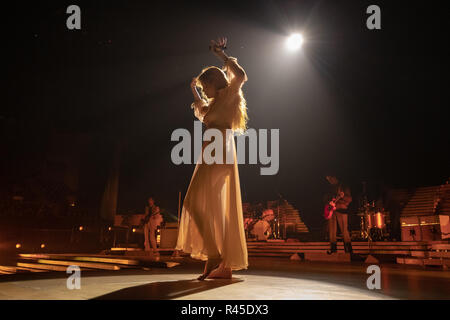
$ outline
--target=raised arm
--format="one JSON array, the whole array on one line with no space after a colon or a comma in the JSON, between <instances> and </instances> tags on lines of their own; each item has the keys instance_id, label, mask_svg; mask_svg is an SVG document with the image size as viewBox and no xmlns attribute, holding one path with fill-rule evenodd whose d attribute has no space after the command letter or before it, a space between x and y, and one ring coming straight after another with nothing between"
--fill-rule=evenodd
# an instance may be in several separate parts
<instances>
[{"instance_id":1,"label":"raised arm","mask_svg":"<svg viewBox=\"0 0 450 320\"><path fill-rule=\"evenodd\" d=\"M227 73L227 77L228 77L232 86L236 86L237 88L241 88L242 84L247 81L247 76L243 68L237 63L237 59L233 57L228 57L225 61L225 69Z\"/></svg>"},{"instance_id":2,"label":"raised arm","mask_svg":"<svg viewBox=\"0 0 450 320\"><path fill-rule=\"evenodd\" d=\"M191 108L194 109L194 115L201 121L202 121L208 110L208 106L207 102L202 99L196 88L196 78L193 78L191 82L191 90L194 97L194 101L191 105Z\"/></svg>"},{"instance_id":3,"label":"raised arm","mask_svg":"<svg viewBox=\"0 0 450 320\"><path fill-rule=\"evenodd\" d=\"M245 81L247 81L247 76L243 68L237 63L237 59L233 57L229 57L224 51L226 47L227 39L225 38L221 38L216 41L212 40L211 41L210 49L218 58L224 62L225 68L231 85L240 88Z\"/></svg>"},{"instance_id":4,"label":"raised arm","mask_svg":"<svg viewBox=\"0 0 450 320\"><path fill-rule=\"evenodd\" d=\"M202 100L200 95L198 91L197 90L196 85L197 79L194 77L192 80L190 85L192 93L194 98L194 102L196 102Z\"/></svg>"}]
</instances>

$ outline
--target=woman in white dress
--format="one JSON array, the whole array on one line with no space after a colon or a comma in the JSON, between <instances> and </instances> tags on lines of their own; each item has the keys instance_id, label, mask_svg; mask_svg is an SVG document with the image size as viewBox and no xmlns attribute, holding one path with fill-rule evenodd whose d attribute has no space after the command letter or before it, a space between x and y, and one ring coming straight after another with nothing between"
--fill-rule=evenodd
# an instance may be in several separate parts
<instances>
[{"instance_id":1,"label":"woman in white dress","mask_svg":"<svg viewBox=\"0 0 450 320\"><path fill-rule=\"evenodd\" d=\"M248 265L247 247L244 229L241 194L234 136L226 132L241 133L246 131L247 115L246 103L241 88L247 77L245 71L238 64L236 58L228 57L224 51L226 47L226 38L211 42L210 50L224 62L224 68L210 67L206 68L192 81L191 86L194 97L193 107L195 116L206 125L206 129L214 128L221 131L223 139L223 159L222 163L205 164L204 149L213 141L204 141L202 148L202 152L196 166L184 200L179 232L176 249L189 253L193 258L206 261L204 272L197 280L203 280L207 278L231 278L233 270L247 269ZM226 152L232 155L230 162L225 159ZM200 95L197 90L197 86L201 88Z\"/></svg>"}]
</instances>

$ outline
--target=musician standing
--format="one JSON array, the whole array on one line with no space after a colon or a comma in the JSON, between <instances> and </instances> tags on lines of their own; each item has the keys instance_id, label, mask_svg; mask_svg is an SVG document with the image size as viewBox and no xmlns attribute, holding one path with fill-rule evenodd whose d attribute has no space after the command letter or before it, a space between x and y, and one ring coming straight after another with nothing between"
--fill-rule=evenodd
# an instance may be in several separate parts
<instances>
[{"instance_id":1,"label":"musician standing","mask_svg":"<svg viewBox=\"0 0 450 320\"><path fill-rule=\"evenodd\" d=\"M329 231L330 249L327 253L330 254L337 252L337 241L336 243L337 223L343 235L345 252L352 253L352 248L350 235L348 229L348 207L352 200L351 192L349 187L344 185L334 176L326 176L326 178L329 183L329 192L325 196L325 202L328 203L334 199L338 199L335 202L336 208L328 222Z\"/></svg>"},{"instance_id":2,"label":"musician standing","mask_svg":"<svg viewBox=\"0 0 450 320\"><path fill-rule=\"evenodd\" d=\"M159 255L159 253L157 249L156 234L157 227L162 223L163 219L160 213L160 209L157 205L156 207L153 197L148 197L148 204L145 208L144 229L144 234L145 240L144 244L145 248L145 251L150 251L150 244L154 254Z\"/></svg>"}]
</instances>

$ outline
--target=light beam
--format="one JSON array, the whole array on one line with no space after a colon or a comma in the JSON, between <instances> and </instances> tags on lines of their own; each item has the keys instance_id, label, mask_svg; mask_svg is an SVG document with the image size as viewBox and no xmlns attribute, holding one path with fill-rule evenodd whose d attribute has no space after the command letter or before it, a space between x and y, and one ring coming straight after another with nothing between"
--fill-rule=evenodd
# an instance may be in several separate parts
<instances>
[{"instance_id":1,"label":"light beam","mask_svg":"<svg viewBox=\"0 0 450 320\"><path fill-rule=\"evenodd\" d=\"M286 46L289 51L295 51L300 49L304 41L302 34L296 33L289 36L286 41Z\"/></svg>"}]
</instances>

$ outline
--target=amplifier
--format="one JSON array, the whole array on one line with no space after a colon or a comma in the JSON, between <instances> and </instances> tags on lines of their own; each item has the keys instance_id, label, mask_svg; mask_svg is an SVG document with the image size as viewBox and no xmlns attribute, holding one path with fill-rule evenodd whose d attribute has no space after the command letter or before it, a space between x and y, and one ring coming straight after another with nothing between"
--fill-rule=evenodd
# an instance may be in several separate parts
<instances>
[{"instance_id":1,"label":"amplifier","mask_svg":"<svg viewBox=\"0 0 450 320\"><path fill-rule=\"evenodd\" d=\"M178 234L178 228L164 228L160 229L160 248L169 249L174 249L176 245Z\"/></svg>"},{"instance_id":2,"label":"amplifier","mask_svg":"<svg viewBox=\"0 0 450 320\"><path fill-rule=\"evenodd\" d=\"M450 216L448 215L440 215L439 217L440 221L441 231L441 235L442 239L450 239Z\"/></svg>"},{"instance_id":3,"label":"amplifier","mask_svg":"<svg viewBox=\"0 0 450 320\"><path fill-rule=\"evenodd\" d=\"M414 216L400 217L401 227L401 237L402 241L432 241L441 240L441 230L440 215L433 215L431 216Z\"/></svg>"}]
</instances>

